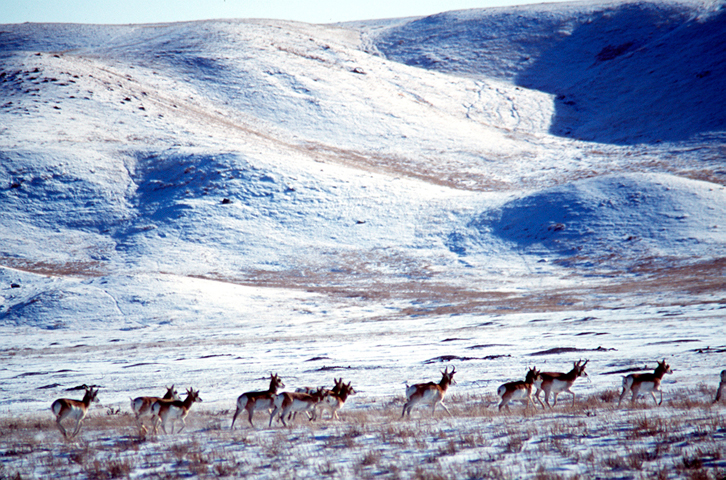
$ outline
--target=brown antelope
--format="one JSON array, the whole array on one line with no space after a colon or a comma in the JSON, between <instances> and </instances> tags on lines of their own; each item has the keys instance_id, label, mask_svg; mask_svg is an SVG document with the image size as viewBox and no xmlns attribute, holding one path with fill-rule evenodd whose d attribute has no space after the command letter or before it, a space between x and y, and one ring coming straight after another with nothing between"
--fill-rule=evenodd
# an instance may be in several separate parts
<instances>
[{"instance_id":1,"label":"brown antelope","mask_svg":"<svg viewBox=\"0 0 726 480\"><path fill-rule=\"evenodd\" d=\"M274 399L278 389L283 388L285 385L277 374L270 374L270 382L268 390L264 391L247 392L239 396L237 400L237 407L233 419L231 429L233 429L237 417L243 410L248 412L248 419L250 424L254 427L252 419L255 410L269 410L274 408Z\"/></svg>"},{"instance_id":2,"label":"brown antelope","mask_svg":"<svg viewBox=\"0 0 726 480\"><path fill-rule=\"evenodd\" d=\"M406 387L406 396L407 400L403 407L402 414L402 419L408 413L409 418L412 407L419 403L425 403L432 404L432 417L434 414L437 404L440 404L449 415L452 416L449 410L443 402L444 397L449 386L456 383L453 377L455 373L455 366L450 373L447 368L442 372L442 379L438 384L431 382L411 385Z\"/></svg>"},{"instance_id":3,"label":"brown antelope","mask_svg":"<svg viewBox=\"0 0 726 480\"><path fill-rule=\"evenodd\" d=\"M166 387L168 392L162 397L141 396L131 400L131 408L135 415L137 423L142 433L148 432L148 428L143 424L142 417L146 415L151 415L151 407L156 401L161 399L168 400L181 400L173 385L170 387ZM157 430L157 424L153 425L155 434ZM159 417L154 417L152 418L156 419Z\"/></svg>"},{"instance_id":4,"label":"brown antelope","mask_svg":"<svg viewBox=\"0 0 726 480\"><path fill-rule=\"evenodd\" d=\"M179 433L186 427L185 420L194 402L203 402L199 395L199 391L194 391L192 387L186 391L187 395L184 401L159 399L152 404L152 416L158 418L161 424L162 430L166 435L167 431L165 427L167 422L171 420L171 433L174 434L174 421L178 419L182 422L182 426L177 433Z\"/></svg>"},{"instance_id":5,"label":"brown antelope","mask_svg":"<svg viewBox=\"0 0 726 480\"><path fill-rule=\"evenodd\" d=\"M320 409L320 415L322 420L323 410L328 409L331 413L331 420L339 418L337 413L344 405L349 396L356 394L355 390L351 385L351 381L346 384L344 383L342 378L338 379L334 379L335 384L334 388L326 393L323 398L318 404L316 408ZM316 413L314 416L317 417Z\"/></svg>"},{"instance_id":6,"label":"brown antelope","mask_svg":"<svg viewBox=\"0 0 726 480\"><path fill-rule=\"evenodd\" d=\"M726 370L722 370L720 374L720 382L715 398L714 403L718 403L720 400L722 395L722 391L726 388Z\"/></svg>"},{"instance_id":7,"label":"brown antelope","mask_svg":"<svg viewBox=\"0 0 726 480\"><path fill-rule=\"evenodd\" d=\"M78 388L85 389L86 392L82 400L78 400L63 398L55 400L51 406L51 410L56 417L56 424L66 440L74 437L80 432L81 424L87 413L89 407L92 402L98 402L97 394L99 389L94 390L93 386L88 386L84 385ZM76 420L76 424L72 433L69 437L61 422L66 418L71 418Z\"/></svg>"},{"instance_id":8,"label":"brown antelope","mask_svg":"<svg viewBox=\"0 0 726 480\"><path fill-rule=\"evenodd\" d=\"M654 401L657 405L661 405L663 400L661 388L661 380L665 374L672 374L671 368L664 358L663 362L657 362L658 365L653 373L644 373L640 374L636 373L627 375L623 379L623 390L619 398L618 407L628 392L632 393L631 403L634 404L637 397L641 394L650 393ZM656 401L655 391L660 392L660 402Z\"/></svg>"},{"instance_id":9,"label":"brown antelope","mask_svg":"<svg viewBox=\"0 0 726 480\"><path fill-rule=\"evenodd\" d=\"M526 401L525 409L529 407L531 401L535 385L539 386L542 382L540 372L535 368L530 368L524 381L509 382L502 385L498 388L497 393L502 399L499 405L499 411L504 407L509 411L509 402L517 400Z\"/></svg>"},{"instance_id":10,"label":"brown antelope","mask_svg":"<svg viewBox=\"0 0 726 480\"><path fill-rule=\"evenodd\" d=\"M289 417L292 413L303 412L307 412L310 420L315 420L315 407L321 401L325 395L323 389L318 389L312 394L297 392L284 392L276 395L273 400L274 408L270 415L269 427L270 427L275 416L279 411L279 419L286 427L285 417Z\"/></svg>"},{"instance_id":11,"label":"brown antelope","mask_svg":"<svg viewBox=\"0 0 726 480\"><path fill-rule=\"evenodd\" d=\"M299 387L295 389L295 393L301 393L312 394L320 391L324 394L327 395L333 392L336 387L333 387L333 389L329 389L325 387Z\"/></svg>"},{"instance_id":12,"label":"brown antelope","mask_svg":"<svg viewBox=\"0 0 726 480\"><path fill-rule=\"evenodd\" d=\"M334 379L335 386L331 389L324 387L299 387L294 390L298 393L314 394L318 392L322 393L324 398L334 392L339 387L338 380ZM288 418L288 420L294 420L297 412L292 412ZM310 420L313 416L318 417L314 411L312 416L309 412L306 412Z\"/></svg>"},{"instance_id":13,"label":"brown antelope","mask_svg":"<svg viewBox=\"0 0 726 480\"><path fill-rule=\"evenodd\" d=\"M536 385L537 389L534 395L544 409L545 405L539 397L541 391L545 391L545 402L549 408L556 406L558 394L565 392L572 394L572 407L575 403L575 393L570 390L577 378L582 377L587 377L585 370L586 365L589 360L585 360L584 364L581 360L573 364L573 369L567 373L555 372L540 372L541 381L541 385ZM550 405L549 398L550 394L553 394L554 400L553 405Z\"/></svg>"}]
</instances>

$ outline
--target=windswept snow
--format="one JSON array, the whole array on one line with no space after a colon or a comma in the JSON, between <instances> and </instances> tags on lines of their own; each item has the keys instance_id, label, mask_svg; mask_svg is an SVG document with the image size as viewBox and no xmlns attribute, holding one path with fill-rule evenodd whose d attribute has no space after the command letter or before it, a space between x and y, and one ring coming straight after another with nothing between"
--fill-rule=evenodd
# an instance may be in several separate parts
<instances>
[{"instance_id":1,"label":"windswept snow","mask_svg":"<svg viewBox=\"0 0 726 480\"><path fill-rule=\"evenodd\" d=\"M267 20L231 20L124 26L21 24L0 26L0 347L3 396L0 414L46 414L51 401L73 385L99 384L104 408L126 408L129 396L155 392L168 383L202 390L201 412L228 412L241 392L258 388L272 370L290 386L327 384L340 374L360 392L346 409L366 411L401 400L404 382L436 377L440 360L457 366L459 392L487 397L502 382L519 378L527 365L557 370L586 357L592 382L575 384L579 396L618 388L621 371L666 357L677 372L666 380L668 390L714 384L723 365L726 237L724 47L723 2L584 2L448 12L430 17L319 25Z\"/></svg>"}]
</instances>

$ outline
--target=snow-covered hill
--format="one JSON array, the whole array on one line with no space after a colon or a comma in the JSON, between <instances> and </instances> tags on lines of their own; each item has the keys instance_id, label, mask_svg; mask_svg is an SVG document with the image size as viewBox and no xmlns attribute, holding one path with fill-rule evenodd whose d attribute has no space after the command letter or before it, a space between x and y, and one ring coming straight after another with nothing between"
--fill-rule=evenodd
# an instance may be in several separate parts
<instances>
[{"instance_id":1,"label":"snow-covered hill","mask_svg":"<svg viewBox=\"0 0 726 480\"><path fill-rule=\"evenodd\" d=\"M588 262L596 262L616 270L629 266L634 268L648 258L708 258L713 251L721 248L723 237L718 227L726 222L722 206L726 204L726 191L698 181L654 174L632 174L624 176L604 176L543 190L505 203L501 208L486 213L472 222L471 227L484 234L482 239L475 234L457 236L474 242L488 243L487 234L503 238L526 253L558 258L579 257Z\"/></svg>"},{"instance_id":2,"label":"snow-covered hill","mask_svg":"<svg viewBox=\"0 0 726 480\"><path fill-rule=\"evenodd\" d=\"M722 86L725 70L726 45L723 40L726 18L723 2L661 2L620 1L607 3L545 4L512 8L449 12L413 21L387 29L377 35L376 46L388 58L429 69L477 78L499 78L523 87L549 93L556 97L555 111L549 131L555 135L606 143L631 144L689 140L695 136L724 130L726 123L726 98Z\"/></svg>"},{"instance_id":3,"label":"snow-covered hill","mask_svg":"<svg viewBox=\"0 0 726 480\"><path fill-rule=\"evenodd\" d=\"M469 349L491 344L497 360L467 356L460 385L479 391L516 376L534 352L567 344L591 352L593 371L671 356L689 385L709 380L721 357L694 353L690 340L701 346L726 344L723 316L726 232L724 64L724 3L654 1L556 4L454 12L429 17L331 25L249 20L118 26L21 24L0 26L0 350L3 360L1 410L44 409L63 386L104 383L103 402L124 405L129 395L168 381L201 388L210 408L228 408L243 383L277 370L291 381L316 383L333 364L361 386L361 400L394 395L408 378L427 376L429 359L449 353L463 359ZM587 336L595 324L618 354L596 350L602 339ZM658 343L669 328L683 343ZM543 360L568 364L582 352Z\"/></svg>"}]
</instances>

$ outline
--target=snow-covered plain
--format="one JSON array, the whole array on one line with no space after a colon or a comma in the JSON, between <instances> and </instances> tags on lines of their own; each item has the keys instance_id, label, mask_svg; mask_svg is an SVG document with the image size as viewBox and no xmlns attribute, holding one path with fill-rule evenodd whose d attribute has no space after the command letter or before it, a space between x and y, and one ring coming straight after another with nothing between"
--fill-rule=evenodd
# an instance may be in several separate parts
<instances>
[{"instance_id":1,"label":"snow-covered plain","mask_svg":"<svg viewBox=\"0 0 726 480\"><path fill-rule=\"evenodd\" d=\"M721 1L562 3L451 12L433 16L327 25L255 20L117 26L29 24L0 25L0 442L0 476L135 476L219 475L371 477L610 477L724 475L726 462L724 406L710 406L726 351L726 89L726 9ZM341 421L262 429L228 429L238 394L264 388L270 372L278 372L288 387L328 384L341 376L359 391L344 408ZM523 378L527 366L563 371L586 357L590 381L574 385L580 407L571 408L569 395L552 411L497 413L495 389L503 382ZM128 413L128 397L161 393L168 384L202 391L182 435L138 440ZM454 365L458 372L447 403L455 417L432 419L420 408L412 420L398 420L405 383L440 379L439 370ZM79 384L101 385L101 407L95 405L77 442L64 443L52 424L49 403ZM664 378L664 407L616 409L622 372L653 367L665 357L676 372Z\"/></svg>"}]
</instances>

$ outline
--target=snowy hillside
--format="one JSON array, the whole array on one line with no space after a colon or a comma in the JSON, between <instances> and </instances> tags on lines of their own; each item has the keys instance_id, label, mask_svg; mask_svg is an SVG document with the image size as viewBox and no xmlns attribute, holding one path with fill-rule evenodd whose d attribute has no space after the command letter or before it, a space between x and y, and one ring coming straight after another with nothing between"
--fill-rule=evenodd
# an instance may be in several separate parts
<instances>
[{"instance_id":1,"label":"snowy hillside","mask_svg":"<svg viewBox=\"0 0 726 480\"><path fill-rule=\"evenodd\" d=\"M444 13L430 17L321 25L265 20L226 20L157 25L0 25L0 343L2 390L0 414L23 411L42 412L67 386L101 384L103 405L127 407L128 397L170 382L201 389L206 409L230 409L239 393L275 370L292 385L325 383L340 370L359 387L358 406L402 396L403 381L437 376L439 356L458 367L461 391L490 394L499 382L519 377L538 351L567 347L564 353L534 357L538 364L555 368L587 356L593 382L577 388L590 393L617 386L620 379L603 373L669 358L679 373L672 381L688 387L711 382L723 365L726 237L726 92L726 9L723 2L649 1L552 4Z\"/></svg>"},{"instance_id":2,"label":"snowy hillside","mask_svg":"<svg viewBox=\"0 0 726 480\"><path fill-rule=\"evenodd\" d=\"M696 136L723 130L726 123L726 98L722 86L725 70L726 45L723 41L726 15L722 2L628 2L545 4L515 8L451 12L417 20L384 31L377 39L377 48L391 59L437 71L463 74L472 78L499 78L520 86L548 93L556 97L550 131L557 135L604 143L631 144L689 140Z\"/></svg>"},{"instance_id":3,"label":"snowy hillside","mask_svg":"<svg viewBox=\"0 0 726 480\"><path fill-rule=\"evenodd\" d=\"M165 385L201 389L203 411L223 445L237 395L263 386L271 371L279 373L289 387L330 384L341 375L359 391L346 410L362 414L400 408L405 382L436 378L444 365L458 369L450 407L471 416L451 420L449 433L474 428L492 457L529 466L511 446L496 454L503 424L491 399L502 382L521 378L527 366L557 371L587 357L589 381L575 384L578 401L586 394L601 406L572 414L591 431L619 439L619 425L632 419L611 401L624 372L638 371L665 357L676 371L664 380L666 416L678 410L674 392L686 392L709 404L725 353L726 146L726 9L723 2L581 2L450 12L427 17L322 25L265 20L227 20L155 25L0 25L0 418L22 413L48 421L50 402L78 384L101 385L101 404L111 414L128 410L128 397L157 392ZM566 470L588 476L597 464L573 461ZM268 438L264 432L226 446L231 450ZM342 449L334 461L351 476L352 461ZM288 470L304 476L321 471L291 463ZM543 422L557 423L564 417L537 412ZM560 466L564 453L550 452L549 461ZM386 442L391 458L408 457ZM265 458L244 452L248 466ZM377 441L359 433L368 448ZM712 422L723 436L723 419Z\"/></svg>"}]
</instances>

